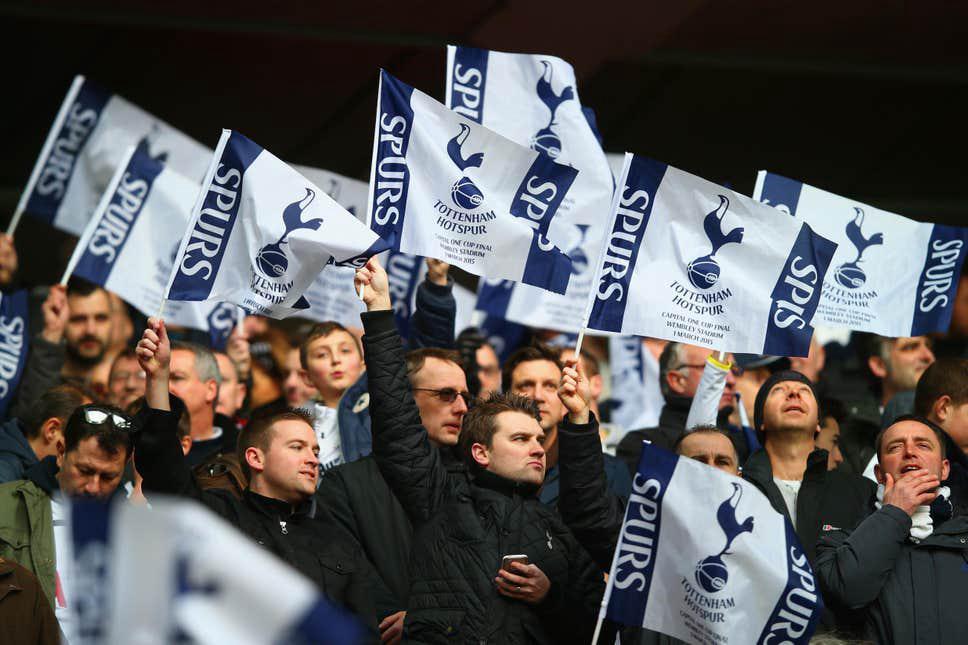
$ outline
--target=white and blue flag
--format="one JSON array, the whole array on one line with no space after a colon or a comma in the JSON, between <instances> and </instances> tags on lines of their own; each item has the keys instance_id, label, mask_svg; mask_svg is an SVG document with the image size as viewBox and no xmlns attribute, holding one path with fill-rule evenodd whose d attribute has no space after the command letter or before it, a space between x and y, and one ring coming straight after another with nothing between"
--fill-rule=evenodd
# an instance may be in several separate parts
<instances>
[{"instance_id":1,"label":"white and blue flag","mask_svg":"<svg viewBox=\"0 0 968 645\"><path fill-rule=\"evenodd\" d=\"M192 207L200 189L198 183L179 174L142 150L131 146L123 158L77 244L69 264L69 272L113 292L147 316L158 315L177 251L188 226ZM236 322L237 308L229 304L214 302L173 302L166 306L164 316L169 323L209 332L212 346L217 349L223 348Z\"/></svg>"},{"instance_id":2,"label":"white and blue flag","mask_svg":"<svg viewBox=\"0 0 968 645\"><path fill-rule=\"evenodd\" d=\"M807 356L813 329L810 323L820 297L822 281L837 245L815 233L807 223L777 216L773 208L663 163L628 154L614 199L608 232L597 263L597 288L590 299L589 329L667 339L725 351L788 356Z\"/></svg>"},{"instance_id":3,"label":"white and blue flag","mask_svg":"<svg viewBox=\"0 0 968 645\"><path fill-rule=\"evenodd\" d=\"M130 146L136 146L142 151L189 178L199 182L205 174L212 151L188 136L135 105L80 76L76 76L58 113L18 204L16 217L25 212L71 234L80 235Z\"/></svg>"},{"instance_id":4,"label":"white and blue flag","mask_svg":"<svg viewBox=\"0 0 968 645\"><path fill-rule=\"evenodd\" d=\"M328 170L303 165L291 164L293 168L323 190L335 201L360 220L364 222L367 212L368 186L366 182L339 174Z\"/></svg>"},{"instance_id":5,"label":"white and blue flag","mask_svg":"<svg viewBox=\"0 0 968 645\"><path fill-rule=\"evenodd\" d=\"M695 461L646 443L633 482L633 490L615 553L603 603L605 616L621 624L642 627L697 644L746 643L808 643L823 607L813 571L789 521L773 509L765 496L751 483Z\"/></svg>"},{"instance_id":6,"label":"white and blue flag","mask_svg":"<svg viewBox=\"0 0 968 645\"><path fill-rule=\"evenodd\" d=\"M352 615L326 601L311 581L236 530L233 526L195 502L162 497L151 499L151 508L118 502L77 501L70 510L73 559L68 600L75 618L71 645L164 645L171 643L261 645L267 643L314 643L337 644L362 642L365 636L360 622Z\"/></svg>"},{"instance_id":7,"label":"white and blue flag","mask_svg":"<svg viewBox=\"0 0 968 645\"><path fill-rule=\"evenodd\" d=\"M385 239L394 241L394 249L415 255L440 259L476 275L520 281L563 294L570 278L570 260L545 237L553 219L579 172L556 162L546 155L530 150L450 110L432 98L382 71L376 118L368 219L372 228Z\"/></svg>"},{"instance_id":8,"label":"white and blue flag","mask_svg":"<svg viewBox=\"0 0 968 645\"><path fill-rule=\"evenodd\" d=\"M592 282L590 259L595 257L601 244L614 184L608 163L592 124L580 103L574 70L568 62L553 56L498 52L459 46L448 46L446 103L451 109L521 145L546 154L558 162L577 168L579 172L548 229L547 237L572 260L572 271L566 293L559 294L508 281L486 280L479 285L477 308L486 314L525 324L568 332L577 332L582 325L585 305Z\"/></svg>"},{"instance_id":9,"label":"white and blue flag","mask_svg":"<svg viewBox=\"0 0 968 645\"><path fill-rule=\"evenodd\" d=\"M0 418L6 418L8 409L16 392L24 369L29 348L29 295L27 290L22 289L17 291L0 293Z\"/></svg>"},{"instance_id":10,"label":"white and blue flag","mask_svg":"<svg viewBox=\"0 0 968 645\"><path fill-rule=\"evenodd\" d=\"M611 403L610 409L612 422L624 431L657 426L664 400L659 385L658 361L644 345L642 339L636 336L609 336L608 341L611 384L609 399ZM609 435L608 442L613 444L613 438Z\"/></svg>"},{"instance_id":11,"label":"white and blue flag","mask_svg":"<svg viewBox=\"0 0 968 645\"><path fill-rule=\"evenodd\" d=\"M311 306L304 294L328 264L361 267L367 259L388 247L385 242L319 188L269 152L237 132L224 130L192 211L191 223L180 245L166 294L169 300L205 301L212 300L234 303L251 313L280 318L307 311Z\"/></svg>"},{"instance_id":12,"label":"white and blue flag","mask_svg":"<svg viewBox=\"0 0 968 645\"><path fill-rule=\"evenodd\" d=\"M765 171L759 171L753 197L809 224L812 228L838 245L830 270L825 279L815 319L816 324L873 333L889 337L906 337L948 331L968 237L968 228L922 223Z\"/></svg>"}]
</instances>

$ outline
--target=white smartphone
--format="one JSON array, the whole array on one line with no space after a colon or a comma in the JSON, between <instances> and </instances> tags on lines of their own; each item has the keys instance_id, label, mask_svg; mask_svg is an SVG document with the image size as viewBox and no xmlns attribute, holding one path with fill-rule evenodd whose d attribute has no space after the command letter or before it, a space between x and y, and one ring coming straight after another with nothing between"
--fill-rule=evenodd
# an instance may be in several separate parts
<instances>
[{"instance_id":1,"label":"white smartphone","mask_svg":"<svg viewBox=\"0 0 968 645\"><path fill-rule=\"evenodd\" d=\"M523 554L517 554L515 555L505 555L502 559L501 569L509 572L510 573L514 573L510 566L512 562L518 562L525 565L529 564L529 559L527 555Z\"/></svg>"}]
</instances>

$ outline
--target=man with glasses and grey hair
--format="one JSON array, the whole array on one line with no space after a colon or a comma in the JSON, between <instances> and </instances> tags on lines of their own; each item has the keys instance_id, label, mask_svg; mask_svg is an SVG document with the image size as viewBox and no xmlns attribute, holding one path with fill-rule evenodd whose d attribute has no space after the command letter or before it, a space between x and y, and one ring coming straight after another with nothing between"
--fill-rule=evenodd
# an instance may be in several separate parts
<instances>
[{"instance_id":1,"label":"man with glasses and grey hair","mask_svg":"<svg viewBox=\"0 0 968 645\"><path fill-rule=\"evenodd\" d=\"M410 521L399 502L383 478L373 456L369 455L329 470L323 474L317 495L326 513L355 538L387 588L398 603L399 611L385 618L379 626L383 643L397 643L401 636L410 584L408 569L412 532ZM435 348L423 348L411 351L406 356L406 368L414 398L431 444L439 450L443 462L451 473L463 475L465 468L455 450L470 397L458 351Z\"/></svg>"},{"instance_id":2,"label":"man with glasses and grey hair","mask_svg":"<svg viewBox=\"0 0 968 645\"><path fill-rule=\"evenodd\" d=\"M68 419L64 432L63 453L45 458L26 470L23 479L0 485L0 557L17 562L36 576L68 640L73 635L72 602L69 569L71 540L66 519L70 498L86 498L106 499L115 493L121 481L125 465L131 453L131 419L115 408L91 404L76 407Z\"/></svg>"},{"instance_id":3,"label":"man with glasses and grey hair","mask_svg":"<svg viewBox=\"0 0 968 645\"><path fill-rule=\"evenodd\" d=\"M659 357L659 384L665 403L661 410L658 427L629 431L616 448L616 456L624 461L632 474L636 472L644 440L672 451L676 442L685 432L685 426L691 404L698 388L707 359L712 353L711 349L674 342L669 342ZM727 374L723 393L719 405L719 414L723 427L733 406L736 380L732 372Z\"/></svg>"}]
</instances>

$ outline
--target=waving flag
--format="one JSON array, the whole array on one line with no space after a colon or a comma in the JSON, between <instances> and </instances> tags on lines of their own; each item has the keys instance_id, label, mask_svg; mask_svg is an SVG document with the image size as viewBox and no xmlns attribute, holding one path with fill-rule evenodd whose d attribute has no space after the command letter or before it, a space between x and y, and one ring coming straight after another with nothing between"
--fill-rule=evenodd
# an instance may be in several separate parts
<instances>
[{"instance_id":1,"label":"waving flag","mask_svg":"<svg viewBox=\"0 0 968 645\"><path fill-rule=\"evenodd\" d=\"M657 426L661 409L665 403L659 385L659 374L658 361L644 346L641 338L634 336L610 336L608 340L611 381L610 396L612 421L625 431ZM609 435L609 443L613 443L613 438Z\"/></svg>"},{"instance_id":2,"label":"waving flag","mask_svg":"<svg viewBox=\"0 0 968 645\"><path fill-rule=\"evenodd\" d=\"M643 627L694 643L808 643L823 607L812 569L789 521L774 510L756 487L739 478L647 443L643 449L605 594L605 612L609 619L626 625Z\"/></svg>"},{"instance_id":3,"label":"waving flag","mask_svg":"<svg viewBox=\"0 0 968 645\"><path fill-rule=\"evenodd\" d=\"M142 150L131 147L125 154L76 246L69 264L69 272L113 292L148 317L158 314L177 251L188 225L192 206L200 189L199 184L179 174ZM235 307L224 303L170 302L163 313L169 323L210 332L214 348L223 348L237 317Z\"/></svg>"},{"instance_id":4,"label":"waving flag","mask_svg":"<svg viewBox=\"0 0 968 645\"><path fill-rule=\"evenodd\" d=\"M759 171L753 197L809 224L815 231L839 244L831 268L825 279L815 321L819 324L896 337L915 336L948 330L968 238L968 228L921 223L766 171Z\"/></svg>"},{"instance_id":5,"label":"waving flag","mask_svg":"<svg viewBox=\"0 0 968 645\"><path fill-rule=\"evenodd\" d=\"M79 599L72 608L77 617L74 643L161 645L174 642L250 644L304 642L335 644L363 642L362 626L352 615L328 603L309 580L240 533L235 528L195 502L153 497L151 507L117 503L112 505L91 501L74 503L70 512L73 558L71 597Z\"/></svg>"},{"instance_id":6,"label":"waving flag","mask_svg":"<svg viewBox=\"0 0 968 645\"><path fill-rule=\"evenodd\" d=\"M367 258L385 249L387 244L316 186L276 157L239 133L224 130L193 210L190 226L180 245L167 292L167 299L194 301L219 300L237 304L249 312L280 318L308 310L310 305L304 295L319 273L330 263L355 267L362 266Z\"/></svg>"},{"instance_id":7,"label":"waving flag","mask_svg":"<svg viewBox=\"0 0 968 645\"><path fill-rule=\"evenodd\" d=\"M821 284L837 245L813 232L809 225L791 218L777 217L774 209L695 176L644 157L628 155L612 206L607 242L603 245L597 264L597 287L592 296L588 328L614 333L643 335L710 347L723 351L806 357L813 330L811 323L820 296Z\"/></svg>"},{"instance_id":8,"label":"waving flag","mask_svg":"<svg viewBox=\"0 0 968 645\"><path fill-rule=\"evenodd\" d=\"M128 147L133 146L182 174L197 181L204 176L211 153L210 149L121 97L99 87L82 76L76 76L60 109L19 202L11 229L15 226L21 213L26 212L66 232L79 236L92 215L100 197L125 156Z\"/></svg>"},{"instance_id":9,"label":"waving flag","mask_svg":"<svg viewBox=\"0 0 968 645\"><path fill-rule=\"evenodd\" d=\"M314 167L292 164L292 168L321 188L335 201L360 220L364 220L367 212L368 186L366 182Z\"/></svg>"},{"instance_id":10,"label":"waving flag","mask_svg":"<svg viewBox=\"0 0 968 645\"><path fill-rule=\"evenodd\" d=\"M396 239L395 250L446 261L476 275L520 281L563 294L569 281L570 260L545 238L553 218L579 172L534 151L526 149L444 107L436 101L382 71L381 77L370 184L370 227L386 239Z\"/></svg>"},{"instance_id":11,"label":"waving flag","mask_svg":"<svg viewBox=\"0 0 968 645\"><path fill-rule=\"evenodd\" d=\"M12 292L0 293L0 418L6 418L8 409L17 390L24 368L29 347L29 294L25 289Z\"/></svg>"},{"instance_id":12,"label":"waving flag","mask_svg":"<svg viewBox=\"0 0 968 645\"><path fill-rule=\"evenodd\" d=\"M600 247L613 189L612 175L589 116L580 104L574 70L565 60L552 56L508 53L464 47L449 46L447 52L447 105L456 112L522 145L545 154L580 171L546 234L573 262L567 291L560 295L523 284L506 281L484 281L479 288L477 308L487 314L525 324L576 333L583 324L582 316L592 282L589 257L594 257Z\"/></svg>"}]
</instances>

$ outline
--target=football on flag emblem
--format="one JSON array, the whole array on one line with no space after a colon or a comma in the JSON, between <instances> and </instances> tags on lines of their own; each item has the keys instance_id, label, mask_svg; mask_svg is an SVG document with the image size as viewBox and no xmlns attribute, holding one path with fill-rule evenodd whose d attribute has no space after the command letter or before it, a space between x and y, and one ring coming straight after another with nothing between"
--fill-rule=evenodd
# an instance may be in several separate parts
<instances>
[{"instance_id":1,"label":"football on flag emblem","mask_svg":"<svg viewBox=\"0 0 968 645\"><path fill-rule=\"evenodd\" d=\"M470 127L465 124L460 124L460 132L447 143L447 151L450 158L461 172L469 168L480 167L484 159L484 154L480 152L471 154L465 158L463 152L463 146L470 132ZM458 207L468 210L476 209L483 201L483 195L479 188L467 177L463 175L453 186L451 192L452 199Z\"/></svg>"},{"instance_id":2,"label":"football on flag emblem","mask_svg":"<svg viewBox=\"0 0 968 645\"><path fill-rule=\"evenodd\" d=\"M700 587L709 593L715 593L722 590L728 582L728 570L723 560L723 556L728 555L730 546L742 533L753 533L754 519L751 515L740 524L736 515L738 505L742 495L742 489L738 483L732 483L733 491L730 497L720 504L717 513L717 520L725 535L726 541L725 545L719 553L702 559L697 564L695 570L695 578Z\"/></svg>"},{"instance_id":3,"label":"football on flag emblem","mask_svg":"<svg viewBox=\"0 0 968 645\"><path fill-rule=\"evenodd\" d=\"M555 123L556 112L560 105L566 101L573 100L575 96L573 87L567 86L557 93L553 90L552 81L553 72L551 64L547 61L541 61L544 69L537 82L536 91L539 98L548 108L550 112L550 117L547 125L536 133L531 139L530 146L533 150L544 153L554 159L560 156L562 146L560 138L552 128Z\"/></svg>"},{"instance_id":4,"label":"football on flag emblem","mask_svg":"<svg viewBox=\"0 0 968 645\"><path fill-rule=\"evenodd\" d=\"M836 268L834 276L838 284L849 289L856 289L862 287L866 282L867 276L859 266L864 252L871 246L882 245L884 241L883 234L879 232L874 233L868 237L864 237L862 230L864 215L862 208L854 207L856 212L855 216L847 225L845 230L847 238L852 244L858 253L853 261L842 264Z\"/></svg>"},{"instance_id":5,"label":"football on flag emblem","mask_svg":"<svg viewBox=\"0 0 968 645\"><path fill-rule=\"evenodd\" d=\"M695 288L705 290L711 288L718 282L720 275L720 267L714 256L724 245L732 243L741 244L744 232L744 227L737 227L724 234L722 227L722 221L726 214L729 204L728 198L724 195L719 195L720 204L716 209L705 216L703 223L703 229L711 245L710 253L692 260L687 266L688 279Z\"/></svg>"},{"instance_id":6,"label":"football on flag emblem","mask_svg":"<svg viewBox=\"0 0 968 645\"><path fill-rule=\"evenodd\" d=\"M282 247L287 241L289 234L300 229L318 230L324 221L321 217L302 222L302 212L311 204L315 197L315 192L307 187L305 196L287 206L284 211L282 216L285 229L283 235L274 243L269 244L261 248L256 257L256 263L261 273L270 278L279 278L288 270L288 258Z\"/></svg>"}]
</instances>

